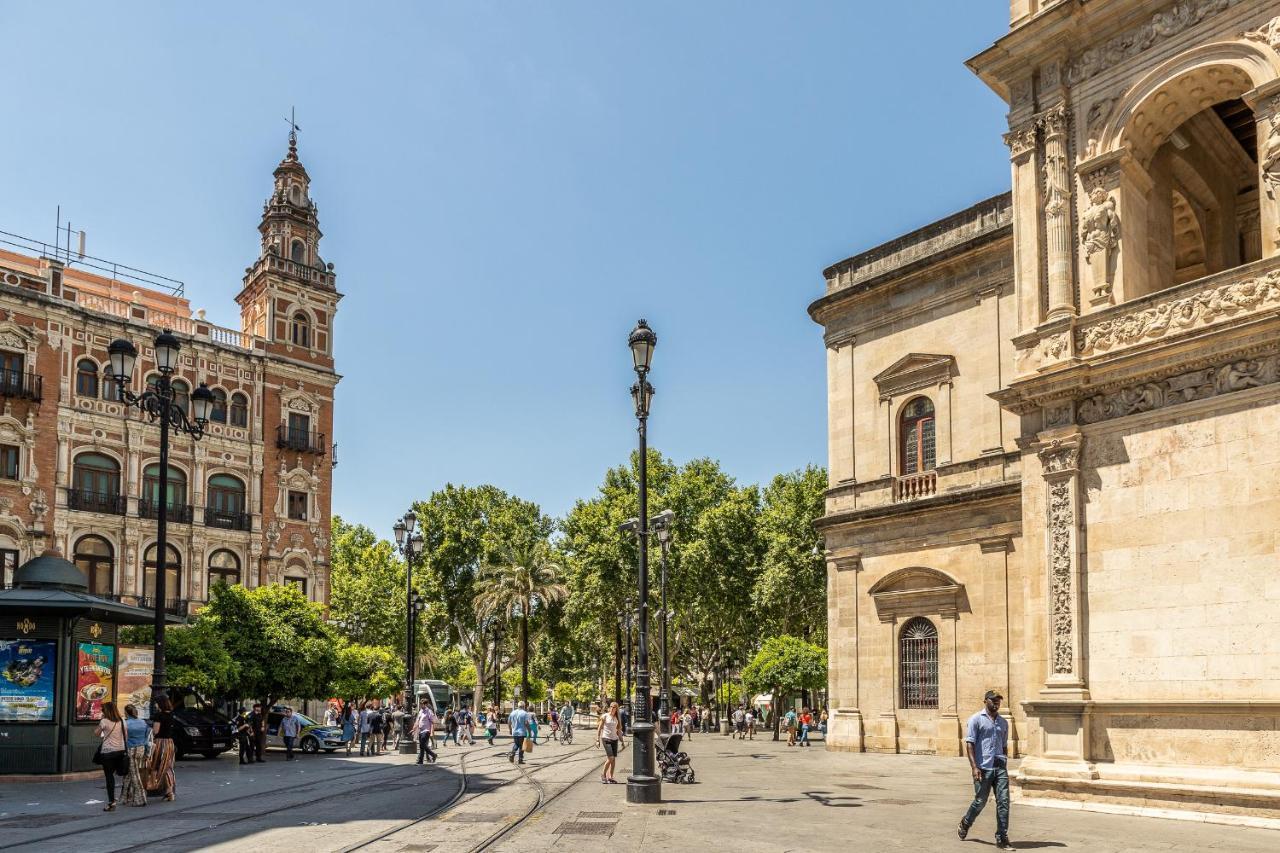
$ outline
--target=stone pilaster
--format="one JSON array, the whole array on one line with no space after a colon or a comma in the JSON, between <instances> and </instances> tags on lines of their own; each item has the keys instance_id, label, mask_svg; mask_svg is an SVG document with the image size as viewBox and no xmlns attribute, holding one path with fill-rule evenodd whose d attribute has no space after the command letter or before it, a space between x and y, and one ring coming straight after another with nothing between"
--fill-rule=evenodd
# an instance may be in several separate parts
<instances>
[{"instance_id":1,"label":"stone pilaster","mask_svg":"<svg viewBox=\"0 0 1280 853\"><path fill-rule=\"evenodd\" d=\"M863 752L865 732L860 704L860 607L858 582L862 567L861 555L827 553L828 585L828 633L830 650L828 694L831 700L832 712L828 724L826 747L833 750Z\"/></svg>"},{"instance_id":2,"label":"stone pilaster","mask_svg":"<svg viewBox=\"0 0 1280 853\"><path fill-rule=\"evenodd\" d=\"M1061 696L1064 691L1087 697L1080 596L1082 571L1079 465L1083 436L1073 428L1046 441L1038 451L1045 483L1046 523L1047 623L1047 669L1044 690Z\"/></svg>"},{"instance_id":3,"label":"stone pilaster","mask_svg":"<svg viewBox=\"0 0 1280 853\"><path fill-rule=\"evenodd\" d=\"M1015 125L1011 123L1009 132L1002 137L1010 149L1013 204L1014 270L1018 312L1018 330L1024 332L1036 327L1041 321L1040 241L1035 212L1038 208L1039 182L1036 175L1037 124L1032 118Z\"/></svg>"},{"instance_id":4,"label":"stone pilaster","mask_svg":"<svg viewBox=\"0 0 1280 853\"><path fill-rule=\"evenodd\" d=\"M1067 130L1068 118L1065 105L1060 104L1038 115L1037 121L1043 132L1044 146L1044 160L1043 164L1045 235L1047 256L1048 316L1053 318L1072 314L1076 312L1072 272L1072 239L1070 226L1071 194L1068 164Z\"/></svg>"}]
</instances>

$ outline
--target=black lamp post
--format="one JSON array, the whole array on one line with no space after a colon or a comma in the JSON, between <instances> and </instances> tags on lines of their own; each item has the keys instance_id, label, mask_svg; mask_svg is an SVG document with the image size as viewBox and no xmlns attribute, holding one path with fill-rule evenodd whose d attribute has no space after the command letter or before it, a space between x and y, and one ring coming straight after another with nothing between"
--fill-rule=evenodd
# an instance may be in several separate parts
<instances>
[{"instance_id":1,"label":"black lamp post","mask_svg":"<svg viewBox=\"0 0 1280 853\"><path fill-rule=\"evenodd\" d=\"M494 659L494 704L499 714L501 710L501 657L500 644L504 634L501 623L495 618L492 624Z\"/></svg>"},{"instance_id":2,"label":"black lamp post","mask_svg":"<svg viewBox=\"0 0 1280 853\"><path fill-rule=\"evenodd\" d=\"M154 339L154 353L159 379L140 394L134 394L127 386L131 379L138 353L134 343L124 338L113 341L108 348L111 377L117 384L122 400L146 414L149 420L160 424L160 446L157 518L157 552L154 587L154 663L152 683L152 704L164 694L167 679L164 651L166 619L166 590L169 437L170 429L189 434L195 441L203 437L214 399L212 393L203 382L191 396L191 417L176 401L170 377L177 370L180 341L166 328Z\"/></svg>"},{"instance_id":3,"label":"black lamp post","mask_svg":"<svg viewBox=\"0 0 1280 853\"><path fill-rule=\"evenodd\" d=\"M634 609L629 598L625 605L623 617L625 640L624 652L625 656L625 696L628 702L632 702L633 668L633 619ZM626 720L628 727L633 726L636 720L636 709L633 702L627 709Z\"/></svg>"},{"instance_id":4,"label":"black lamp post","mask_svg":"<svg viewBox=\"0 0 1280 853\"><path fill-rule=\"evenodd\" d=\"M425 603L413 591L412 579L414 563L423 550L423 536L415 531L417 520L416 513L410 510L393 525L396 544L405 559L406 567L406 685L405 693L406 713L403 719L403 734L400 751L404 754L416 754L417 748L410 735L416 706L416 697L413 690L415 678L415 657L417 616L425 607Z\"/></svg>"},{"instance_id":5,"label":"black lamp post","mask_svg":"<svg viewBox=\"0 0 1280 853\"><path fill-rule=\"evenodd\" d=\"M669 703L671 684L668 645L668 626L671 615L668 608L666 592L668 571L668 559L672 526L676 514L668 509L655 516L650 523L658 539L661 551L660 600L660 614L661 683L661 693L659 701L660 728L663 733L670 734Z\"/></svg>"},{"instance_id":6,"label":"black lamp post","mask_svg":"<svg viewBox=\"0 0 1280 853\"><path fill-rule=\"evenodd\" d=\"M629 335L628 345L631 350L637 379L631 390L638 424L639 476L638 513L639 517L638 602L639 606L636 692L633 707L633 767L627 781L627 801L633 803L656 803L661 801L661 780L655 773L654 734L651 711L648 654L648 570L647 547L648 543L647 486L647 421L654 389L647 380L657 336L642 318Z\"/></svg>"}]
</instances>

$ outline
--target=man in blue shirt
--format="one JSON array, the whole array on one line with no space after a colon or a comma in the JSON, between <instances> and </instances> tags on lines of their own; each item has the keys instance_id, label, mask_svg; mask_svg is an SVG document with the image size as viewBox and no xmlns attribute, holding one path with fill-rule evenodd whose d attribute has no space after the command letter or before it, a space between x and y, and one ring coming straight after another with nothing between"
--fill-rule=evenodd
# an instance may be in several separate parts
<instances>
[{"instance_id":1,"label":"man in blue shirt","mask_svg":"<svg viewBox=\"0 0 1280 853\"><path fill-rule=\"evenodd\" d=\"M967 835L968 831L983 809L994 786L996 796L997 822L996 849L1014 849L1008 838L1009 801L1009 787L1007 764L1008 723L998 713L1003 698L996 690L988 690L984 698L984 710L973 715L968 721L965 742L976 796L958 825L957 834L963 840Z\"/></svg>"},{"instance_id":2,"label":"man in blue shirt","mask_svg":"<svg viewBox=\"0 0 1280 853\"><path fill-rule=\"evenodd\" d=\"M518 755L520 765L524 763L524 742L529 733L530 714L526 709L526 704L522 700L509 716L508 722L513 739L513 745L508 757L510 762L515 763Z\"/></svg>"},{"instance_id":3,"label":"man in blue shirt","mask_svg":"<svg viewBox=\"0 0 1280 853\"><path fill-rule=\"evenodd\" d=\"M279 731L286 748L286 761L294 760L294 747L301 728L300 720L295 716L292 707L285 707L284 715L279 725Z\"/></svg>"}]
</instances>

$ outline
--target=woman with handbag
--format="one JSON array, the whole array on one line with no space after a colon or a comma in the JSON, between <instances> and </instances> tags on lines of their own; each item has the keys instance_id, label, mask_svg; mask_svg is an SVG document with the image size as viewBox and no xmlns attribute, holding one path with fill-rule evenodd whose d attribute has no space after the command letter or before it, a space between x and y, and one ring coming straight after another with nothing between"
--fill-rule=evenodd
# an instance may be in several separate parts
<instances>
[{"instance_id":1,"label":"woman with handbag","mask_svg":"<svg viewBox=\"0 0 1280 853\"><path fill-rule=\"evenodd\" d=\"M151 737L150 728L146 721L140 719L135 704L126 704L124 721L126 739L127 767L124 782L122 799L127 806L145 806L147 802L146 791L142 776L147 760L146 755L147 745Z\"/></svg>"},{"instance_id":2,"label":"woman with handbag","mask_svg":"<svg viewBox=\"0 0 1280 853\"><path fill-rule=\"evenodd\" d=\"M101 740L94 757L94 763L100 764L104 773L108 803L104 811L115 811L116 805L115 775L119 774L123 775L126 757L125 742L125 727L114 702L109 700L101 702L102 717L97 728L97 735Z\"/></svg>"},{"instance_id":3,"label":"woman with handbag","mask_svg":"<svg viewBox=\"0 0 1280 853\"><path fill-rule=\"evenodd\" d=\"M163 791L165 801L174 801L176 791L176 780L173 768L175 755L173 732L175 724L172 714L172 704L166 695L155 700L156 712L152 721L153 745L148 765L147 782L150 791Z\"/></svg>"}]
</instances>

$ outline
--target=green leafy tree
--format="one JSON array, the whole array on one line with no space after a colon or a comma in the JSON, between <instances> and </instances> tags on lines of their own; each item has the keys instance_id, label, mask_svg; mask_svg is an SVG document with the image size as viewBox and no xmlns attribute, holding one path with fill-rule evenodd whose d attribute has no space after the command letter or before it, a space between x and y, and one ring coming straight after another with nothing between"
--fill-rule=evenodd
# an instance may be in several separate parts
<instances>
[{"instance_id":1,"label":"green leafy tree","mask_svg":"<svg viewBox=\"0 0 1280 853\"><path fill-rule=\"evenodd\" d=\"M529 623L534 613L567 597L567 588L560 582L561 568L551 560L551 550L546 541L527 539L508 547L503 560L485 564L477 579L479 590L475 599L476 612L482 620L495 617L508 621L518 620L520 628L521 696L530 697L529 670Z\"/></svg>"},{"instance_id":2,"label":"green leafy tree","mask_svg":"<svg viewBox=\"0 0 1280 853\"><path fill-rule=\"evenodd\" d=\"M394 649L383 646L373 646L344 642L338 642L335 653L331 694L348 699L366 699L387 697L400 690L404 679L404 663Z\"/></svg>"},{"instance_id":3,"label":"green leafy tree","mask_svg":"<svg viewBox=\"0 0 1280 853\"><path fill-rule=\"evenodd\" d=\"M777 475L764 490L758 527L763 547L762 567L753 592L754 608L767 632L800 636L823 643L826 635L826 568L821 539L814 524L825 513L825 493L828 484L826 470L813 465L794 472Z\"/></svg>"},{"instance_id":4,"label":"green leafy tree","mask_svg":"<svg viewBox=\"0 0 1280 853\"><path fill-rule=\"evenodd\" d=\"M358 635L348 638L357 643L388 647L404 655L406 617L405 564L397 555L391 542L380 539L367 526L347 524L338 515L332 518L332 554L330 616L335 622L357 620L364 625Z\"/></svg>"},{"instance_id":5,"label":"green leafy tree","mask_svg":"<svg viewBox=\"0 0 1280 853\"><path fill-rule=\"evenodd\" d=\"M234 678L226 692L235 698L252 697L269 706L282 698L321 698L327 694L333 679L335 656L335 639L323 621L321 605L311 602L293 585L270 585L250 589L237 585L216 584L211 589L211 601L201 612L200 621L208 620L237 667Z\"/></svg>"},{"instance_id":6,"label":"green leafy tree","mask_svg":"<svg viewBox=\"0 0 1280 853\"><path fill-rule=\"evenodd\" d=\"M553 691L553 695L557 703L571 702L576 702L581 698L576 685L570 682L563 681L555 684Z\"/></svg>"},{"instance_id":7,"label":"green leafy tree","mask_svg":"<svg viewBox=\"0 0 1280 853\"><path fill-rule=\"evenodd\" d=\"M766 639L762 646L743 671L742 680L752 693L769 692L773 695L774 721L774 741L779 737L778 721L781 698L803 690L817 690L825 686L827 678L827 654L824 648L792 636L784 635Z\"/></svg>"},{"instance_id":8,"label":"green leafy tree","mask_svg":"<svg viewBox=\"0 0 1280 853\"><path fill-rule=\"evenodd\" d=\"M493 624L481 619L475 607L477 577L483 565L499 561L510 543L527 539L544 540L552 531L552 521L541 513L537 505L510 495L492 484L475 487L449 485L414 506L419 518L418 530L424 536L424 554L415 570L415 581L421 576L421 591L433 605L428 611L426 622L443 647L457 645L477 670L477 694L483 693L493 668Z\"/></svg>"},{"instance_id":9,"label":"green leafy tree","mask_svg":"<svg viewBox=\"0 0 1280 853\"><path fill-rule=\"evenodd\" d=\"M513 669L504 670L502 677L502 682L507 695L513 698L517 702L523 699L534 703L546 700L548 688L546 682L535 675L531 675L528 680L528 692L527 696L521 691L523 678L519 670Z\"/></svg>"},{"instance_id":10,"label":"green leafy tree","mask_svg":"<svg viewBox=\"0 0 1280 853\"><path fill-rule=\"evenodd\" d=\"M168 628L165 637L165 657L168 683L176 687L191 687L206 696L230 696L238 678L238 665L228 652L214 623L198 616L186 626ZM154 641L154 628L150 625L126 627L121 634L121 642L140 645L152 645Z\"/></svg>"}]
</instances>

